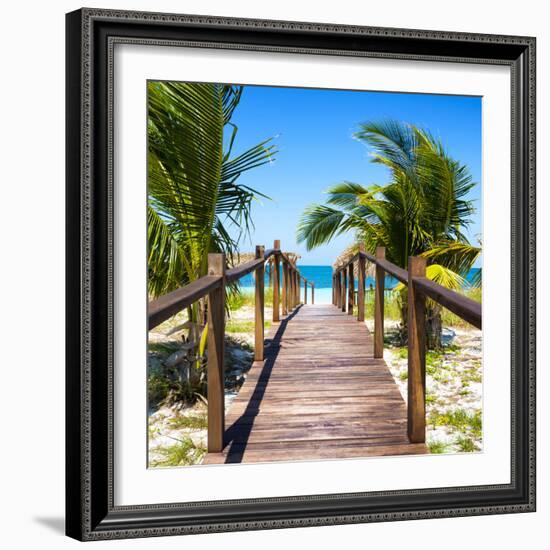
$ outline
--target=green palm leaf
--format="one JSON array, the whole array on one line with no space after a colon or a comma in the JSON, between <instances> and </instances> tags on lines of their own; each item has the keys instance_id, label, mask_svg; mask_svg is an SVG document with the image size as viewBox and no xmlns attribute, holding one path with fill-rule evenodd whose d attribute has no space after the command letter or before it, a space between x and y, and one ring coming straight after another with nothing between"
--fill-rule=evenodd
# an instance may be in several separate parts
<instances>
[{"instance_id":1,"label":"green palm leaf","mask_svg":"<svg viewBox=\"0 0 550 550\"><path fill-rule=\"evenodd\" d=\"M242 96L242 87L213 84L174 82L150 82L148 86L148 181L149 203L148 215L149 263L149 291L154 297L169 291L206 274L208 252L224 251L231 263L240 239L248 233L252 224L251 215L252 202L262 195L251 188L238 183L239 177L245 172L271 162L276 152L271 140L266 140L237 155L233 155L238 129L230 120Z\"/></svg>"}]
</instances>

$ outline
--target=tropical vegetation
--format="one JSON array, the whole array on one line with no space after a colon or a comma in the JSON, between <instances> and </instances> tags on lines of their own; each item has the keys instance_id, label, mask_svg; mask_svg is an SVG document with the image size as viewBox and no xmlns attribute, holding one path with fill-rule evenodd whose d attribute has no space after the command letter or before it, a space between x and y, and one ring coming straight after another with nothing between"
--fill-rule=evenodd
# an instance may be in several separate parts
<instances>
[{"instance_id":1,"label":"tropical vegetation","mask_svg":"<svg viewBox=\"0 0 550 550\"><path fill-rule=\"evenodd\" d=\"M253 201L263 195L238 181L242 174L271 161L276 151L271 139L267 139L241 152L235 153L238 129L232 118L241 98L243 87L219 84L151 81L148 86L148 291L151 298L156 298L206 275L208 253L224 252L230 267L237 260L239 243L249 232L251 225L251 210ZM183 337L183 358L177 355L178 367L173 369L171 384L175 386L174 399L192 400L206 392L205 360L206 336L206 299L201 299L187 309L187 321L179 328L187 329L187 335Z\"/></svg>"},{"instance_id":2,"label":"tropical vegetation","mask_svg":"<svg viewBox=\"0 0 550 550\"><path fill-rule=\"evenodd\" d=\"M271 161L276 151L271 139L267 139L240 153L233 153L239 128L231 120L242 94L242 87L228 85L178 82L150 82L148 89L148 144L148 239L149 293L154 298L182 286L206 274L208 252L225 252L230 265L237 253L239 241L248 233L251 225L251 206L254 199L264 195L237 181L243 173Z\"/></svg>"},{"instance_id":3,"label":"tropical vegetation","mask_svg":"<svg viewBox=\"0 0 550 550\"><path fill-rule=\"evenodd\" d=\"M443 285L456 290L464 286L465 278L481 251L480 247L472 245L467 239L465 231L475 210L473 202L466 197L475 184L467 167L454 159L447 153L441 141L417 126L392 120L362 123L354 137L371 148L373 154L372 161L388 168L390 175L390 183L367 185L345 181L329 188L326 204L313 204L303 212L297 232L298 242L304 242L309 250L328 242L338 235L354 231L357 243L364 243L367 250L373 253L378 246L385 246L388 260L406 269L409 256L424 256L428 259L427 277ZM430 347L439 347L441 343L441 307L434 303L428 303L428 342ZM401 287L402 325L406 324L406 290Z\"/></svg>"}]
</instances>

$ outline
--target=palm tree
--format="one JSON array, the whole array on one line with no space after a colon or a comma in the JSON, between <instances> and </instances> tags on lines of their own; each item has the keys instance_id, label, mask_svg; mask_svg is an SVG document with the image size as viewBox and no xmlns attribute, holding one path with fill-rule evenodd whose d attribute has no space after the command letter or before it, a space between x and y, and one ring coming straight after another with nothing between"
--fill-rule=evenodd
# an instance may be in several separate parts
<instances>
[{"instance_id":1,"label":"palm tree","mask_svg":"<svg viewBox=\"0 0 550 550\"><path fill-rule=\"evenodd\" d=\"M271 161L276 152L270 138L239 154L232 153L239 128L230 121L242 95L242 87L218 84L166 82L149 82L148 89L148 289L151 297L158 297L207 274L207 256L209 252L225 252L231 265L237 252L238 243L243 236L248 234L251 223L251 206L254 199L262 195L249 187L236 183L242 173ZM189 311L190 315L201 320L201 314Z\"/></svg>"},{"instance_id":2,"label":"palm tree","mask_svg":"<svg viewBox=\"0 0 550 550\"><path fill-rule=\"evenodd\" d=\"M391 120L377 123L370 122L362 124L354 137L373 148L373 162L387 166L391 176L389 184L365 186L350 182L339 183L328 189L329 198L326 205L311 205L304 212L298 226L298 242L305 242L308 250L326 243L336 236L354 230L358 242L363 242L368 251L374 252L377 246L385 246L388 260L406 269L409 256L420 255L427 257L429 265L426 276L452 289L460 289L469 270L482 250L470 244L464 233L474 209L473 203L465 198L474 185L468 168L450 157L441 143L427 132L415 126ZM428 307L428 339L430 347L439 347L441 339L441 323L440 308L431 302ZM402 308L402 325L406 323L406 309Z\"/></svg>"}]
</instances>

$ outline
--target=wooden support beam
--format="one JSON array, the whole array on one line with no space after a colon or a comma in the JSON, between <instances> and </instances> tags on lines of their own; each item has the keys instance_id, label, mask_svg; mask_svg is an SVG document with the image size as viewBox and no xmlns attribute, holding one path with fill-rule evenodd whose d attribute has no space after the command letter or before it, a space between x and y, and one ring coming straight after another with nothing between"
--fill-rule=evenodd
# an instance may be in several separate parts
<instances>
[{"instance_id":1,"label":"wooden support beam","mask_svg":"<svg viewBox=\"0 0 550 550\"><path fill-rule=\"evenodd\" d=\"M341 309L344 313L346 310L346 305L347 279L346 270L342 268L341 273Z\"/></svg>"},{"instance_id":2,"label":"wooden support beam","mask_svg":"<svg viewBox=\"0 0 550 550\"><path fill-rule=\"evenodd\" d=\"M311 283L311 302L313 306L314 304L314 283Z\"/></svg>"},{"instance_id":3,"label":"wooden support beam","mask_svg":"<svg viewBox=\"0 0 550 550\"><path fill-rule=\"evenodd\" d=\"M293 267L291 271L291 287L292 291L291 292L291 309L294 309L296 306L296 279L294 267Z\"/></svg>"},{"instance_id":4,"label":"wooden support beam","mask_svg":"<svg viewBox=\"0 0 550 550\"><path fill-rule=\"evenodd\" d=\"M411 443L425 443L425 427L426 423L425 410L426 374L425 363L426 350L425 321L425 298L422 293L415 291L413 277L426 277L426 259L421 257L410 257L408 267L409 282L408 287L408 435Z\"/></svg>"},{"instance_id":5,"label":"wooden support beam","mask_svg":"<svg viewBox=\"0 0 550 550\"><path fill-rule=\"evenodd\" d=\"M288 312L288 266L286 261L283 257L282 264L282 295L281 299L282 305L282 314L287 316Z\"/></svg>"},{"instance_id":6,"label":"wooden support beam","mask_svg":"<svg viewBox=\"0 0 550 550\"><path fill-rule=\"evenodd\" d=\"M358 301L357 306L358 310L357 315L357 319L360 323L364 321L365 307L365 278L366 262L363 256L359 255L358 262L358 295L357 297ZM364 245L360 246L360 250L364 252Z\"/></svg>"},{"instance_id":7,"label":"wooden support beam","mask_svg":"<svg viewBox=\"0 0 550 550\"><path fill-rule=\"evenodd\" d=\"M288 282L289 280L287 296L288 306L289 313L294 307L294 275L293 270L291 265L289 263L288 270Z\"/></svg>"},{"instance_id":8,"label":"wooden support beam","mask_svg":"<svg viewBox=\"0 0 550 550\"><path fill-rule=\"evenodd\" d=\"M262 262L255 272L255 340L254 357L255 361L263 361L264 357L264 302L265 298L264 291L264 282L265 276L264 269L264 265ZM255 252L255 258L264 258L265 247L257 244Z\"/></svg>"},{"instance_id":9,"label":"wooden support beam","mask_svg":"<svg viewBox=\"0 0 550 550\"><path fill-rule=\"evenodd\" d=\"M280 305L280 261L279 256L277 253L273 258L272 268L273 290L273 311L272 322L280 322L280 315L279 311ZM280 250L280 240L274 240L274 250Z\"/></svg>"},{"instance_id":10,"label":"wooden support beam","mask_svg":"<svg viewBox=\"0 0 550 550\"><path fill-rule=\"evenodd\" d=\"M374 342L374 358L383 358L384 336L384 301L385 279L385 273L384 269L377 265L375 272L375 290L374 323L375 327ZM376 260L385 260L385 247L376 247Z\"/></svg>"},{"instance_id":11,"label":"wooden support beam","mask_svg":"<svg viewBox=\"0 0 550 550\"><path fill-rule=\"evenodd\" d=\"M291 300L290 309L294 309L296 306L296 274L293 265L291 272Z\"/></svg>"},{"instance_id":12,"label":"wooden support beam","mask_svg":"<svg viewBox=\"0 0 550 550\"><path fill-rule=\"evenodd\" d=\"M224 342L225 320L225 254L208 254L208 276L222 276L222 284L208 294L208 327L207 344L208 348L207 381L208 416L207 443L208 452L222 452L224 444L225 419L224 402Z\"/></svg>"},{"instance_id":13,"label":"wooden support beam","mask_svg":"<svg viewBox=\"0 0 550 550\"><path fill-rule=\"evenodd\" d=\"M306 279L304 277L304 304L307 304L307 284L308 284Z\"/></svg>"},{"instance_id":14,"label":"wooden support beam","mask_svg":"<svg viewBox=\"0 0 550 550\"><path fill-rule=\"evenodd\" d=\"M353 315L354 303L355 286L354 273L354 265L352 261L348 266L348 315Z\"/></svg>"}]
</instances>

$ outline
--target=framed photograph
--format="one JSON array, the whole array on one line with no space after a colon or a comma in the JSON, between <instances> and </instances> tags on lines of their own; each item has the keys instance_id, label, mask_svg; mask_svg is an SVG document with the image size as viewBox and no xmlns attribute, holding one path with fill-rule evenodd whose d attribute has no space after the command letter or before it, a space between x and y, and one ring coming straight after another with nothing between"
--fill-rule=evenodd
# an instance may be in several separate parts
<instances>
[{"instance_id":1,"label":"framed photograph","mask_svg":"<svg viewBox=\"0 0 550 550\"><path fill-rule=\"evenodd\" d=\"M67 14L67 412L66 535L91 540L535 511L535 38L89 9Z\"/></svg>"}]
</instances>

